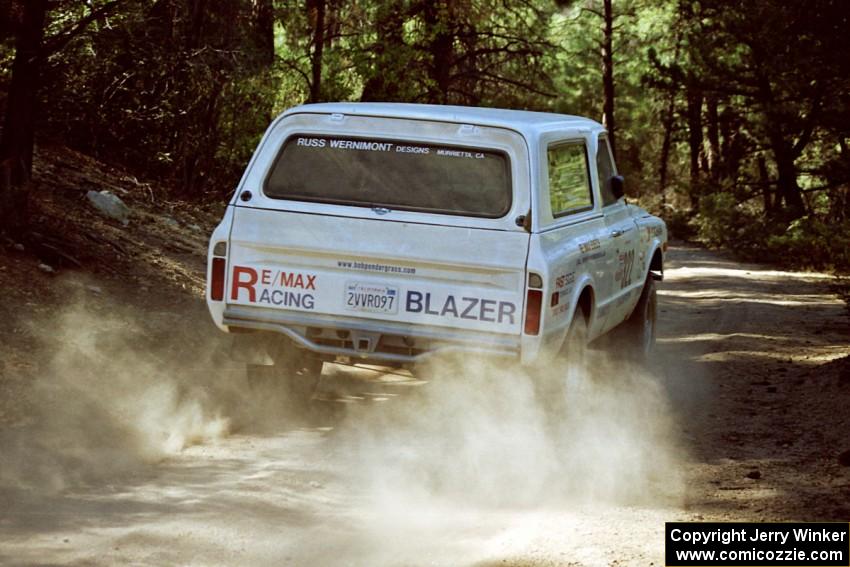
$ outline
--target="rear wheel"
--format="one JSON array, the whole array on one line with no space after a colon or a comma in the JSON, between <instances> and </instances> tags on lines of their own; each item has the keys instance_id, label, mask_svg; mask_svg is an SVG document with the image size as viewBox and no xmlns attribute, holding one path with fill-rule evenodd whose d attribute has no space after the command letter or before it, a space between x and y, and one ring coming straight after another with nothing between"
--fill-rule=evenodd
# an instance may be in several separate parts
<instances>
[{"instance_id":1,"label":"rear wheel","mask_svg":"<svg viewBox=\"0 0 850 567\"><path fill-rule=\"evenodd\" d=\"M564 343L556 359L554 359L555 364L537 368L535 379L537 395L541 404L546 410L550 418L555 419L554 423L559 423L567 405L568 390L577 382L583 379L587 360L588 328L587 319L582 309L578 307L566 335Z\"/></svg>"},{"instance_id":2,"label":"rear wheel","mask_svg":"<svg viewBox=\"0 0 850 567\"><path fill-rule=\"evenodd\" d=\"M310 402L317 388L321 375L323 364L321 360L309 356L306 351L296 348L287 341L281 344L270 354L274 364L265 366L251 364L247 366L248 381L255 387L272 382L284 388L289 399L294 402L306 404Z\"/></svg>"},{"instance_id":3,"label":"rear wheel","mask_svg":"<svg viewBox=\"0 0 850 567\"><path fill-rule=\"evenodd\" d=\"M581 307L577 308L566 337L562 350L562 355L567 364L572 366L579 367L585 363L587 355L588 332L587 319Z\"/></svg>"},{"instance_id":4,"label":"rear wheel","mask_svg":"<svg viewBox=\"0 0 850 567\"><path fill-rule=\"evenodd\" d=\"M629 352L636 361L643 362L648 362L654 353L656 341L657 307L657 299L654 279L649 274L642 290L641 295L633 312L624 325L624 334Z\"/></svg>"}]
</instances>

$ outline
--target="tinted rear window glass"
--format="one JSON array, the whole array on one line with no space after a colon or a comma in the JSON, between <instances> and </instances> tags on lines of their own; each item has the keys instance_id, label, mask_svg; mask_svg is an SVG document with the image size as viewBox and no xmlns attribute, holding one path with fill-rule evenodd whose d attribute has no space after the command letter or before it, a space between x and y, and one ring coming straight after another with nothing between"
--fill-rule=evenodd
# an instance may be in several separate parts
<instances>
[{"instance_id":1,"label":"tinted rear window glass","mask_svg":"<svg viewBox=\"0 0 850 567\"><path fill-rule=\"evenodd\" d=\"M510 208L511 192L509 159L500 151L378 139L295 135L287 139L265 183L265 194L273 198L451 214L459 214L494 218L504 216Z\"/></svg>"}]
</instances>

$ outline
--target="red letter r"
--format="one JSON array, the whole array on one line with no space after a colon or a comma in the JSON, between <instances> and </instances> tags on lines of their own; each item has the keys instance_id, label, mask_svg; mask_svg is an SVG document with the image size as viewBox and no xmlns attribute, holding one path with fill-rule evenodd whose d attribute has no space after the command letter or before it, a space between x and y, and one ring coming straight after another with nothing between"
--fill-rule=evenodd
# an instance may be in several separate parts
<instances>
[{"instance_id":1,"label":"red letter r","mask_svg":"<svg viewBox=\"0 0 850 567\"><path fill-rule=\"evenodd\" d=\"M234 266L233 275L232 295L231 300L238 300L238 295L239 288L243 288L247 289L249 297L249 302L256 302L254 285L256 284L258 278L257 273L254 269L246 267ZM248 279L244 282L241 277L244 274L248 275Z\"/></svg>"}]
</instances>

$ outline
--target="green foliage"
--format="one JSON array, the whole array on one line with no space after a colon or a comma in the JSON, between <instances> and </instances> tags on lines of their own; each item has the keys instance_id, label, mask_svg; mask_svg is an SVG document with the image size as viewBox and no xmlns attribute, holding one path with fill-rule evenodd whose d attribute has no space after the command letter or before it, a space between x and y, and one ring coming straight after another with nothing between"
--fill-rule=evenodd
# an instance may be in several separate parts
<instances>
[{"instance_id":1,"label":"green foliage","mask_svg":"<svg viewBox=\"0 0 850 567\"><path fill-rule=\"evenodd\" d=\"M232 190L260 137L275 113L310 99L396 101L507 107L577 114L601 120L603 103L601 48L605 30L603 0L526 0L522 2L483 0L123 0L106 15L92 16L113 0L51 0L46 28L41 87L40 134L132 169L138 176L166 183L179 197L218 198ZM847 224L850 220L850 38L846 31L848 14L844 0L757 0L743 5L722 0L613 0L613 63L617 165L627 179L627 193L666 218L674 236L732 248L744 254L847 270ZM16 11L0 7L0 109L11 78Z\"/></svg>"},{"instance_id":2,"label":"green foliage","mask_svg":"<svg viewBox=\"0 0 850 567\"><path fill-rule=\"evenodd\" d=\"M842 272L850 271L850 221L828 221L817 215L811 214L789 222L782 222L776 219L767 219L742 206L727 192L704 197L700 203L700 214L691 222L697 229L697 237L706 244L727 248L749 259L774 262L802 268L835 270Z\"/></svg>"},{"instance_id":3,"label":"green foliage","mask_svg":"<svg viewBox=\"0 0 850 567\"><path fill-rule=\"evenodd\" d=\"M222 0L209 10L205 0L126 1L108 22L97 22L73 40L48 64L43 81L43 132L100 158L123 164L144 177L167 182L179 196L220 195L232 190L257 142L274 115L288 107L305 102L312 90L318 90L320 100L388 100L539 108L553 90L547 66L556 48L549 40L552 6L542 0L510 5L496 0L406 1L307 0L299 3L268 0ZM88 14L84 4L68 0L52 10L49 27L63 30ZM322 53L319 59L315 45L319 8L323 6ZM257 10L262 6L271 7L271 24ZM313 89L317 63L320 85ZM260 40L270 33L271 42Z\"/></svg>"},{"instance_id":4,"label":"green foliage","mask_svg":"<svg viewBox=\"0 0 850 567\"><path fill-rule=\"evenodd\" d=\"M363 99L526 108L540 106L546 99L555 97L547 64L556 50L549 40L552 6L547 2L536 0L519 3L508 3L497 0L457 0L451 1L411 0L405 2L379 1L374 3L367 19L375 23L373 33L362 34L352 45L352 56L364 81Z\"/></svg>"},{"instance_id":5,"label":"green foliage","mask_svg":"<svg viewBox=\"0 0 850 567\"><path fill-rule=\"evenodd\" d=\"M694 219L694 223L697 228L699 238L708 245L731 247L738 249L747 249L751 244L752 233L754 224L758 224L756 219L741 208L733 195L726 193L717 193L700 198L700 214Z\"/></svg>"},{"instance_id":6,"label":"green foliage","mask_svg":"<svg viewBox=\"0 0 850 567\"><path fill-rule=\"evenodd\" d=\"M777 261L799 266L821 269L828 269L846 272L850 269L850 222L826 222L812 215L808 215L792 222L784 232L769 236L763 246L769 255Z\"/></svg>"},{"instance_id":7,"label":"green foliage","mask_svg":"<svg viewBox=\"0 0 850 567\"><path fill-rule=\"evenodd\" d=\"M254 146L271 118L277 81L274 74L261 60L257 46L252 45L254 30L249 6L240 0L218 1L216 10L200 14L190 12L182 2L163 0L151 6L144 2L131 3L107 26L78 38L50 65L44 78L45 92L51 93L44 112L52 134L61 136L66 142L108 160L127 164L144 176L167 181L183 196L196 196L208 191L219 193L231 190Z\"/></svg>"}]
</instances>

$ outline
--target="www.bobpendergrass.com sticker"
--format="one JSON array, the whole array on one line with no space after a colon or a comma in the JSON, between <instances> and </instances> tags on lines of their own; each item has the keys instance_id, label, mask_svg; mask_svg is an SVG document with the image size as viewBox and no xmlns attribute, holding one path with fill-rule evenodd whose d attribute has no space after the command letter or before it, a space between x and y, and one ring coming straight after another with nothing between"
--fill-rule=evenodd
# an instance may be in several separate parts
<instances>
[{"instance_id":1,"label":"www.bobpendergrass.com sticker","mask_svg":"<svg viewBox=\"0 0 850 567\"><path fill-rule=\"evenodd\" d=\"M667 522L665 529L665 565L669 567L699 567L703 566L754 567L792 566L813 567L850 567L850 523L749 523L739 522L727 523L707 522L703 523Z\"/></svg>"}]
</instances>

